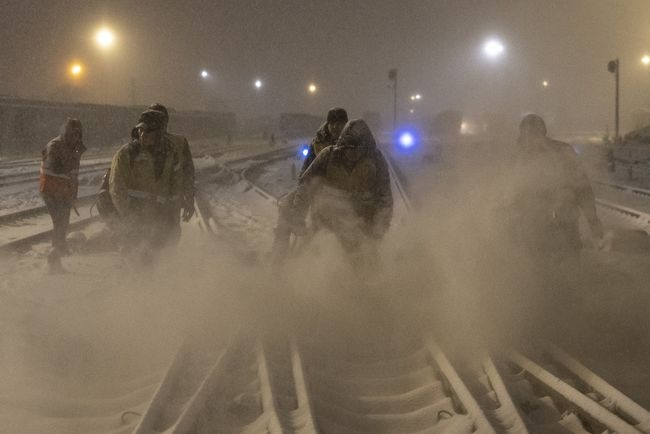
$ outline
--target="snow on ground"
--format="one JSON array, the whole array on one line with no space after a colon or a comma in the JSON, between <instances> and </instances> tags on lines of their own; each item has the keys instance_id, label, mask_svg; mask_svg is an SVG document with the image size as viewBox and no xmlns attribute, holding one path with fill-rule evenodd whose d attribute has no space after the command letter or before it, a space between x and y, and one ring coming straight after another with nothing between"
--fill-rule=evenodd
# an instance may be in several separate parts
<instances>
[{"instance_id":1,"label":"snow on ground","mask_svg":"<svg viewBox=\"0 0 650 434\"><path fill-rule=\"evenodd\" d=\"M501 158L484 154L455 172L442 161L426 161L416 155L393 152L393 156L408 179L410 190L419 206L423 233L432 232L436 234L429 246L443 245L444 249L438 257L442 268L454 268L468 260L467 268L452 274L453 279L464 282L469 278L463 274L479 274L468 284L481 286L483 294L465 299L463 284L456 287L458 301L481 311L498 313L484 329L495 328L505 334L525 331L540 338L554 341L582 362L646 408L650 406L650 341L646 338L650 330L650 318L647 313L650 305L650 246L647 235L638 232L638 222L628 221L620 214L597 207L606 228L611 250L597 250L587 245L579 265L565 270L554 269L555 276L543 275L541 282L526 259L508 250L507 246L495 249L493 244L500 242L493 231L489 203L499 196L499 179L507 168ZM650 199L597 187L596 194L619 205L649 209ZM503 288L492 288L491 282L504 278ZM518 310L528 317L527 321L521 319ZM451 230L451 239L445 232Z\"/></svg>"},{"instance_id":2,"label":"snow on ground","mask_svg":"<svg viewBox=\"0 0 650 434\"><path fill-rule=\"evenodd\" d=\"M237 158L242 158L258 153L262 150L272 150L265 141L252 139L244 139L235 141L233 145L218 152L218 156L214 157L209 153L217 153L218 149L214 147L222 142L217 139L206 139L192 142L193 151L196 155L203 154L193 159L197 171L221 163ZM44 206L43 202L38 191L38 181L33 182L0 187L0 215L8 214L19 211ZM79 197L96 194L98 190L105 171L101 170L96 172L80 175ZM17 173L34 173L37 177L38 165L32 165L7 168L0 166L0 176L9 175ZM82 159L82 166L99 163L110 163L110 158ZM292 141L288 144L280 146L294 146L296 141Z\"/></svg>"},{"instance_id":3,"label":"snow on ground","mask_svg":"<svg viewBox=\"0 0 650 434\"><path fill-rule=\"evenodd\" d=\"M63 262L72 273L52 276L45 273L45 257L50 248L45 242L35 246L28 254L11 256L0 261L0 398L0 433L102 433L131 432L140 417L125 410L142 413L180 343L198 327L215 339L230 333L233 326L268 308L259 296L270 289L259 266L270 246L277 215L275 200L237 176L228 181L201 186L218 221L216 238L210 237L196 218L184 226L179 248L166 250L152 270L142 267L130 255L117 253L101 237L101 223L84 231L90 240ZM587 251L583 269L571 282L580 282L563 302L568 306L569 318L555 313L555 294L535 294L529 286L515 287L521 298L538 308L539 336L552 338L589 367L646 407L650 406L650 352L648 306L650 302L650 260L647 254ZM400 323L407 320L408 308L426 312L421 293L442 280L454 291L435 290L429 319L442 315L455 326L438 331L442 340L463 342L474 296L480 295L488 318L499 321L508 314L507 292L497 292L485 286L504 265L497 255L486 258L480 234L462 225L468 218L456 215L462 233L452 232L455 244L445 244L445 236L435 230L445 218L445 208L433 208L416 220L417 226L397 231L386 243L409 247L388 261L382 274ZM265 190L281 193L295 185L291 175L291 157L266 168L257 178ZM339 288L325 287L317 280L320 273L332 273L329 264L318 269L308 262L307 273L300 267L294 272L311 285L297 286L316 302L322 302ZM479 275L478 286L461 291L465 282L476 283L462 273L448 274L441 280L435 277L436 266L457 268L457 253L465 253L468 275L478 263L487 261L498 266ZM245 268L231 254L234 249L227 238L233 234L244 250L257 254ZM218 163L217 158L197 158L197 165ZM427 251L436 247L448 257L431 255ZM459 297L459 305L449 304L449 298ZM336 310L349 310L349 306L336 304ZM205 328L205 320L214 321L214 326ZM354 295L362 301L368 293ZM333 277L345 280L345 273Z\"/></svg>"}]
</instances>

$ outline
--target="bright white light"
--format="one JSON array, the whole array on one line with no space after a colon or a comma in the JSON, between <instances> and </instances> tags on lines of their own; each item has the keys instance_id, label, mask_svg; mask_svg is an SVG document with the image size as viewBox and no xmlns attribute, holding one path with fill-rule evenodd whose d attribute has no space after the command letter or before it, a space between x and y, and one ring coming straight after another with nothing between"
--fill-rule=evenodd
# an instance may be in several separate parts
<instances>
[{"instance_id":1,"label":"bright white light","mask_svg":"<svg viewBox=\"0 0 650 434\"><path fill-rule=\"evenodd\" d=\"M486 41L483 47L483 50L486 55L491 58L496 58L501 56L505 52L505 48L502 42L497 39L491 39Z\"/></svg>"},{"instance_id":2,"label":"bright white light","mask_svg":"<svg viewBox=\"0 0 650 434\"><path fill-rule=\"evenodd\" d=\"M317 88L315 84L311 83L308 87L308 91L313 94L314 93L317 91Z\"/></svg>"},{"instance_id":3,"label":"bright white light","mask_svg":"<svg viewBox=\"0 0 650 434\"><path fill-rule=\"evenodd\" d=\"M650 65L650 57L649 55L645 55L641 58L641 62L645 65Z\"/></svg>"},{"instance_id":4,"label":"bright white light","mask_svg":"<svg viewBox=\"0 0 650 434\"><path fill-rule=\"evenodd\" d=\"M407 148L411 147L414 143L414 138L412 134L408 132L403 132L399 137L399 142L401 146Z\"/></svg>"},{"instance_id":5,"label":"bright white light","mask_svg":"<svg viewBox=\"0 0 650 434\"><path fill-rule=\"evenodd\" d=\"M263 84L261 80L257 79L254 83L255 88L259 89L261 88Z\"/></svg>"},{"instance_id":6,"label":"bright white light","mask_svg":"<svg viewBox=\"0 0 650 434\"><path fill-rule=\"evenodd\" d=\"M420 94L416 94L415 97L416 100L420 100L421 99L421 95Z\"/></svg>"},{"instance_id":7,"label":"bright white light","mask_svg":"<svg viewBox=\"0 0 650 434\"><path fill-rule=\"evenodd\" d=\"M96 42L100 47L104 48L108 48L113 45L115 40L115 36L113 32L107 27L103 27L96 32L95 37Z\"/></svg>"},{"instance_id":8,"label":"bright white light","mask_svg":"<svg viewBox=\"0 0 650 434\"><path fill-rule=\"evenodd\" d=\"M305 158L308 155L309 151L306 147L305 149L302 150L302 154Z\"/></svg>"},{"instance_id":9,"label":"bright white light","mask_svg":"<svg viewBox=\"0 0 650 434\"><path fill-rule=\"evenodd\" d=\"M542 83L543 87L545 87L545 88L549 86L549 84L547 80L544 80Z\"/></svg>"},{"instance_id":10,"label":"bright white light","mask_svg":"<svg viewBox=\"0 0 650 434\"><path fill-rule=\"evenodd\" d=\"M202 78L206 78L210 75L209 74L206 70L202 70L200 74Z\"/></svg>"}]
</instances>

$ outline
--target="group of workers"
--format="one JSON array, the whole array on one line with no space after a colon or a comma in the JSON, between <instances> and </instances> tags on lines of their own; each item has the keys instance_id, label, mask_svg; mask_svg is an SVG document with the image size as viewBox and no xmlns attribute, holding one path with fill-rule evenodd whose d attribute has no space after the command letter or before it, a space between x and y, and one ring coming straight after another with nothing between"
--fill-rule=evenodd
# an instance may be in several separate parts
<instances>
[{"instance_id":1,"label":"group of workers","mask_svg":"<svg viewBox=\"0 0 650 434\"><path fill-rule=\"evenodd\" d=\"M376 246L390 227L393 211L393 202L388 165L367 124L361 119L350 120L342 107L328 110L326 122L320 127L311 143L295 189L279 201L279 214L273 250L275 259L287 257L290 236L307 237L322 229L333 232L346 252L357 262L377 254ZM181 220L188 221L194 213L195 173L187 138L167 132L168 110L162 104L152 104L139 118L131 133L132 140L116 152L108 175L103 207L112 211L111 225L118 243L125 250L142 248L143 258L165 245L179 240ZM548 138L543 118L529 114L521 121L517 163L512 172L517 193L510 196L511 217L507 222L516 238L533 252L554 252L563 255L575 255L581 248L578 221L580 214L585 216L595 237L602 238L602 226L596 214L593 190L570 145ZM77 178L81 156L85 150L82 140L82 128L79 119L68 119L59 136L51 141L43 151L40 190L54 224L51 253L48 258L51 271L61 271L60 257L66 254L66 234L70 213L77 195Z\"/></svg>"},{"instance_id":2,"label":"group of workers","mask_svg":"<svg viewBox=\"0 0 650 434\"><path fill-rule=\"evenodd\" d=\"M114 240L125 253L132 251L138 252L145 263L150 261L154 252L164 245L178 241L180 234L180 220L188 221L194 215L195 173L190 147L186 138L167 131L169 116L165 106L156 102L143 112L131 132L131 141L120 148L113 157L110 168L105 177L105 195L99 194L98 208L114 233ZM62 272L61 257L67 255L66 236L71 210L77 197L80 160L85 148L82 141L82 127L79 119L68 119L62 129L60 135L47 144L43 152L40 179L40 191L53 221L52 250L48 257L50 272Z\"/></svg>"}]
</instances>

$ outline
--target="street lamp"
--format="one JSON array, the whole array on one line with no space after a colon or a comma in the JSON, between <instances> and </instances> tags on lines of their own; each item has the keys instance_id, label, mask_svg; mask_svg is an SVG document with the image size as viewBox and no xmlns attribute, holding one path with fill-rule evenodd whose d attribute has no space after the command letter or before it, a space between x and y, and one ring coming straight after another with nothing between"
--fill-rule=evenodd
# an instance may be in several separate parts
<instances>
[{"instance_id":1,"label":"street lamp","mask_svg":"<svg viewBox=\"0 0 650 434\"><path fill-rule=\"evenodd\" d=\"M646 54L647 55L642 56L641 60L642 61L640 62L646 66L650 65L650 56Z\"/></svg>"},{"instance_id":2,"label":"street lamp","mask_svg":"<svg viewBox=\"0 0 650 434\"><path fill-rule=\"evenodd\" d=\"M486 41L483 46L483 51L486 56L491 59L495 59L500 57L505 51L505 46L499 39L493 38Z\"/></svg>"},{"instance_id":3,"label":"street lamp","mask_svg":"<svg viewBox=\"0 0 650 434\"><path fill-rule=\"evenodd\" d=\"M103 49L107 49L111 48L114 44L115 40L115 34L110 28L106 27L101 27L95 34L95 40L99 47Z\"/></svg>"},{"instance_id":4,"label":"street lamp","mask_svg":"<svg viewBox=\"0 0 650 434\"><path fill-rule=\"evenodd\" d=\"M308 86L308 89L309 93L313 94L316 93L317 89L317 87L314 83L310 83Z\"/></svg>"},{"instance_id":5,"label":"street lamp","mask_svg":"<svg viewBox=\"0 0 650 434\"><path fill-rule=\"evenodd\" d=\"M202 70L200 74L200 75L203 79L207 79L210 75L207 70Z\"/></svg>"},{"instance_id":6,"label":"street lamp","mask_svg":"<svg viewBox=\"0 0 650 434\"><path fill-rule=\"evenodd\" d=\"M547 88L549 86L549 82L547 80L543 80L542 82L542 86L545 88Z\"/></svg>"},{"instance_id":7,"label":"street lamp","mask_svg":"<svg viewBox=\"0 0 650 434\"><path fill-rule=\"evenodd\" d=\"M254 85L256 89L261 89L263 85L262 81L258 79L256 81L255 79Z\"/></svg>"},{"instance_id":8,"label":"street lamp","mask_svg":"<svg viewBox=\"0 0 650 434\"><path fill-rule=\"evenodd\" d=\"M75 78L79 78L83 71L83 68L81 64L77 62L75 62L69 67L69 71L72 77Z\"/></svg>"}]
</instances>

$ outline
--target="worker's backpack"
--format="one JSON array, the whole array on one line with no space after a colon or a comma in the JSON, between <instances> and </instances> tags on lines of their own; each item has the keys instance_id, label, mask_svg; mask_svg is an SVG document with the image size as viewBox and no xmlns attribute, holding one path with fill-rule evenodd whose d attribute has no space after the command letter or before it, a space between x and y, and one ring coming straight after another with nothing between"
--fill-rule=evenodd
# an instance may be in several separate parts
<instances>
[{"instance_id":1,"label":"worker's backpack","mask_svg":"<svg viewBox=\"0 0 650 434\"><path fill-rule=\"evenodd\" d=\"M117 211L113 203L109 190L109 181L111 168L108 168L103 177L99 192L98 192L95 204L102 219L108 222L118 217Z\"/></svg>"}]
</instances>

